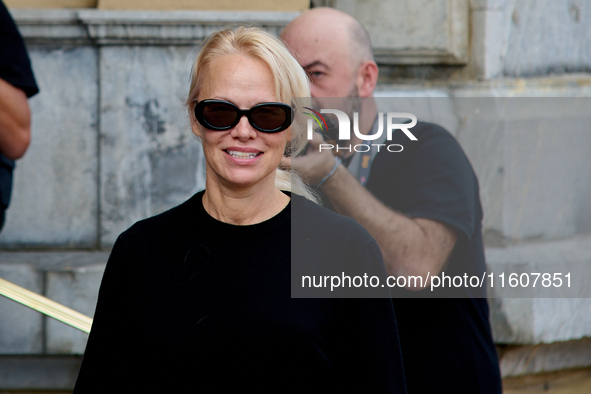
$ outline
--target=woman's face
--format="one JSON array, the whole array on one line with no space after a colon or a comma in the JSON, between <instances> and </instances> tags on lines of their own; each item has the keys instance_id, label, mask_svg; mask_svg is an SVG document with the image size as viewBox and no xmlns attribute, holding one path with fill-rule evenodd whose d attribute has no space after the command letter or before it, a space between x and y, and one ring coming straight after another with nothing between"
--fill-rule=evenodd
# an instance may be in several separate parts
<instances>
[{"instance_id":1,"label":"woman's face","mask_svg":"<svg viewBox=\"0 0 591 394\"><path fill-rule=\"evenodd\" d=\"M224 131L212 131L201 125L192 115L192 131L201 138L206 161L208 187L214 182L222 187L239 188L265 184L274 185L276 169L280 162L286 145L291 137L291 127L279 133L264 133L253 128L248 121L247 117L243 116L234 128ZM227 55L210 63L197 100L216 99L230 102L242 109L249 109L258 104L266 102L278 102L275 93L273 77L270 70L264 62L242 55Z\"/></svg>"}]
</instances>

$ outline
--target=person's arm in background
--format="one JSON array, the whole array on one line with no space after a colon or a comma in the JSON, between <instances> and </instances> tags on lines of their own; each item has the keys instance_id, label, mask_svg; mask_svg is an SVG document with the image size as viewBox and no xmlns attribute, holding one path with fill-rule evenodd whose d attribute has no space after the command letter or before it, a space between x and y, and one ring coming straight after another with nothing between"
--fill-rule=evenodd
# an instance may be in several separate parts
<instances>
[{"instance_id":1,"label":"person's arm in background","mask_svg":"<svg viewBox=\"0 0 591 394\"><path fill-rule=\"evenodd\" d=\"M379 244L387 271L390 275L419 276L423 278L424 287L429 286L431 277L440 274L456 243L457 235L450 227L438 221L422 218L412 218L390 208L376 198L368 191L341 165L332 177L328 179L322 187L322 191L327 195L337 212L353 218L366 228ZM409 290L421 290L420 286L415 287L409 286Z\"/></svg>"},{"instance_id":2,"label":"person's arm in background","mask_svg":"<svg viewBox=\"0 0 591 394\"><path fill-rule=\"evenodd\" d=\"M343 165L339 165L334 173L322 185L321 190L331 202L338 213L351 217L363 226L377 241L382 253L388 275L420 276L424 279L437 275L441 272L457 241L457 235L451 227L437 221L423 218L412 218L390 208L377 199L354 178ZM334 164L334 158L330 151L319 152L318 145L323 141L321 135L316 135L310 143L312 147L306 156L294 158L289 163L312 184L318 183L330 170ZM422 287L409 287L410 290L420 290ZM424 288L431 282L424 281Z\"/></svg>"},{"instance_id":3,"label":"person's arm in background","mask_svg":"<svg viewBox=\"0 0 591 394\"><path fill-rule=\"evenodd\" d=\"M31 113L27 99L32 97L39 92L25 44L14 21L4 3L0 0L0 153L11 161L21 158L25 153L29 145L31 137Z\"/></svg>"},{"instance_id":4,"label":"person's arm in background","mask_svg":"<svg viewBox=\"0 0 591 394\"><path fill-rule=\"evenodd\" d=\"M23 90L13 86L0 78L0 152L10 159L15 160L21 158L27 150L30 140L30 126L31 122L29 104L28 106L27 96Z\"/></svg>"}]
</instances>

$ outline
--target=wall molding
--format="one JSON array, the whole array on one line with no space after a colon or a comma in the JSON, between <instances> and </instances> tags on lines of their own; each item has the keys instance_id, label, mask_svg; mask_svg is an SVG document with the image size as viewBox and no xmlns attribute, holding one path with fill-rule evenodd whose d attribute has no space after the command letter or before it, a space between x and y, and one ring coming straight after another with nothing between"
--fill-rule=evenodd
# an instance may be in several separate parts
<instances>
[{"instance_id":1,"label":"wall molding","mask_svg":"<svg viewBox=\"0 0 591 394\"><path fill-rule=\"evenodd\" d=\"M195 45L219 28L245 24L262 26L277 35L292 20L301 12L250 11L139 11L84 9L12 9L12 13L27 44L50 45L54 46L65 45ZM380 64L403 65L434 64L460 65L467 64L469 57L469 5L467 0L440 0L427 5L433 8L432 13L425 13L423 9L411 2L403 17L384 18L371 23L377 14L392 14L389 8L379 12L359 8L361 3L340 0L335 3L336 7L357 17L368 29L373 42L376 61ZM436 12L444 16L436 21L429 18ZM376 7L391 7L390 3L377 3ZM424 28L417 28L408 21L413 21ZM423 21L415 22L420 17Z\"/></svg>"},{"instance_id":2,"label":"wall molding","mask_svg":"<svg viewBox=\"0 0 591 394\"><path fill-rule=\"evenodd\" d=\"M300 12L201 11L115 11L84 9L75 10L69 9L15 9L11 11L27 44L56 45L195 45L212 33L223 27L229 27L242 24L261 26L273 33L278 34Z\"/></svg>"}]
</instances>

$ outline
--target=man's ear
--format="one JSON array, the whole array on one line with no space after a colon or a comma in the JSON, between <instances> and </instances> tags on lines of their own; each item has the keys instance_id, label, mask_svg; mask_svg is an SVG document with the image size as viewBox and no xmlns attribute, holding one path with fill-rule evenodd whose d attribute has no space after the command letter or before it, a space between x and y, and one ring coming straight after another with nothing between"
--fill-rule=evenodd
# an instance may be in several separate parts
<instances>
[{"instance_id":1,"label":"man's ear","mask_svg":"<svg viewBox=\"0 0 591 394\"><path fill-rule=\"evenodd\" d=\"M368 97L372 96L374 90L377 83L378 76L379 72L377 64L374 61L368 60L361 64L358 70L357 79L357 83L358 93L359 97Z\"/></svg>"}]
</instances>

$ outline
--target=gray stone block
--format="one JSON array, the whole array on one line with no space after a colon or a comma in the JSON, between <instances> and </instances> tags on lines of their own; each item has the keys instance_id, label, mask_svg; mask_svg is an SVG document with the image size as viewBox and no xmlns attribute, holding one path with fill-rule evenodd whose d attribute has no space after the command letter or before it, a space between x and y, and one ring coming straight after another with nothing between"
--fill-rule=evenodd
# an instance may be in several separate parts
<instances>
[{"instance_id":1,"label":"gray stone block","mask_svg":"<svg viewBox=\"0 0 591 394\"><path fill-rule=\"evenodd\" d=\"M81 362L81 357L71 356L60 356L48 357L40 356L36 357L32 356L27 357L19 356L2 356L0 359L0 390L6 390L12 392L27 392L31 391L38 392L47 392L47 390L55 390L60 392L73 390L80 366Z\"/></svg>"},{"instance_id":2,"label":"gray stone block","mask_svg":"<svg viewBox=\"0 0 591 394\"><path fill-rule=\"evenodd\" d=\"M410 2L393 2L373 0L358 1L352 0L335 0L329 5L356 17L367 29L371 38L377 60L389 64L465 64L468 60L469 32L469 5L467 1L421 0Z\"/></svg>"},{"instance_id":3,"label":"gray stone block","mask_svg":"<svg viewBox=\"0 0 591 394\"><path fill-rule=\"evenodd\" d=\"M196 53L190 47L103 47L101 51L101 90L102 94L101 113L101 233L102 245L108 247L113 244L118 235L136 221L157 214L182 202L199 190L204 189L204 171L201 145L191 131L187 110L184 106L189 87L189 69Z\"/></svg>"},{"instance_id":4,"label":"gray stone block","mask_svg":"<svg viewBox=\"0 0 591 394\"><path fill-rule=\"evenodd\" d=\"M529 344L538 342L534 336L534 318L533 303L532 299L494 298L489 298L490 316L493 338L496 344Z\"/></svg>"},{"instance_id":5,"label":"gray stone block","mask_svg":"<svg viewBox=\"0 0 591 394\"><path fill-rule=\"evenodd\" d=\"M505 15L502 9L474 9L471 13L471 18L472 34L471 38L472 46L471 61L476 75L485 79L496 78L503 75L503 62L504 50L506 46L506 35L502 34L506 22Z\"/></svg>"},{"instance_id":6,"label":"gray stone block","mask_svg":"<svg viewBox=\"0 0 591 394\"><path fill-rule=\"evenodd\" d=\"M545 240L565 238L591 231L591 206L584 197L591 193L591 168L588 164L587 153L591 147L591 134L587 131L591 118L591 99L577 96L586 92L585 80L557 78L551 90L567 97L539 97L546 94L550 80L533 81L524 86L517 84L483 84L446 91L442 89L381 88L377 94L378 106L415 114L419 120L440 124L456 137L470 160L479 180L484 213L484 227L487 244L493 246L538 239ZM495 95L515 97L490 97Z\"/></svg>"},{"instance_id":7,"label":"gray stone block","mask_svg":"<svg viewBox=\"0 0 591 394\"><path fill-rule=\"evenodd\" d=\"M491 299L489 303L491 308L491 321L495 343L502 344L529 344L550 343L586 337L591 336L591 300L587 298L557 298L553 299L527 298L504 298L500 299Z\"/></svg>"},{"instance_id":8,"label":"gray stone block","mask_svg":"<svg viewBox=\"0 0 591 394\"><path fill-rule=\"evenodd\" d=\"M524 0L471 0L472 31L471 60L477 75L484 78L496 78L504 76L516 77L589 70L591 63L591 52L588 38L591 28L587 22L591 17L591 5L586 2L543 0L532 2Z\"/></svg>"},{"instance_id":9,"label":"gray stone block","mask_svg":"<svg viewBox=\"0 0 591 394\"><path fill-rule=\"evenodd\" d=\"M510 377L537 374L579 368L583 368L591 366L591 339L585 338L584 339L564 342L558 342L550 344L513 347L503 351L500 358L500 363L501 373L503 377Z\"/></svg>"},{"instance_id":10,"label":"gray stone block","mask_svg":"<svg viewBox=\"0 0 591 394\"><path fill-rule=\"evenodd\" d=\"M498 100L494 98L480 98L476 99L459 97L455 101L455 107L460 119L460 125L457 135L458 140L469 159L478 178L480 186L480 195L484 213L483 226L486 235L492 231L503 236L502 229L503 224L505 164L504 159L505 137L505 130L502 123ZM489 235L485 238L488 242Z\"/></svg>"},{"instance_id":11,"label":"gray stone block","mask_svg":"<svg viewBox=\"0 0 591 394\"><path fill-rule=\"evenodd\" d=\"M3 296L0 296L0 354L40 354L43 350L43 316L42 314ZM43 286L42 274L37 272L34 267L27 265L16 265L3 263L0 266L0 277L17 285L25 288L38 294L42 294Z\"/></svg>"},{"instance_id":12,"label":"gray stone block","mask_svg":"<svg viewBox=\"0 0 591 394\"><path fill-rule=\"evenodd\" d=\"M536 340L545 343L549 343L587 337L591 337L591 298L558 298L556 299L535 299L534 307L535 319L534 331Z\"/></svg>"},{"instance_id":13,"label":"gray stone block","mask_svg":"<svg viewBox=\"0 0 591 394\"><path fill-rule=\"evenodd\" d=\"M513 298L503 298L501 299L491 299L489 303L491 308L491 321L495 343L502 344L531 344L550 343L583 338L591 336L591 317L591 300L587 298L523 298L519 299Z\"/></svg>"},{"instance_id":14,"label":"gray stone block","mask_svg":"<svg viewBox=\"0 0 591 394\"><path fill-rule=\"evenodd\" d=\"M563 106L574 105L573 100L554 100L555 119L544 118L543 114L554 112L543 108L533 108L529 119L508 119L505 123L505 176L503 222L503 234L511 238L520 239L554 239L572 236L591 227L591 213L587 197L591 189L591 170L588 159L588 152L591 147L591 135L588 128L591 111L591 100L586 100L583 111L585 115L574 117ZM523 107L521 100L516 105ZM536 99L532 104L541 101Z\"/></svg>"},{"instance_id":15,"label":"gray stone block","mask_svg":"<svg viewBox=\"0 0 591 394\"><path fill-rule=\"evenodd\" d=\"M466 97L466 90L456 91L455 106L460 122L457 137L471 161L480 182L484 213L484 227L489 245L497 245L519 241L539 239L560 239L587 232L591 227L591 208L584 197L591 192L591 168L588 164L587 153L591 147L591 135L588 131L591 109L591 100L585 98L567 97L581 94L581 89L568 89L566 80L561 90L566 97L559 98L527 97L522 96L543 96L546 91L546 83L542 80L538 85L512 88L506 86L496 90L496 94L503 96L519 95L523 97L488 98L484 97ZM475 89L472 93L477 96L482 93Z\"/></svg>"},{"instance_id":16,"label":"gray stone block","mask_svg":"<svg viewBox=\"0 0 591 394\"><path fill-rule=\"evenodd\" d=\"M504 57L504 75L514 76L545 75L551 73L560 73L578 71L587 71L591 65L591 45L588 38L591 33L591 26L588 22L591 18L591 4L587 2L544 0L533 2L522 0L505 2L507 23L503 33L507 35L507 44Z\"/></svg>"},{"instance_id":17,"label":"gray stone block","mask_svg":"<svg viewBox=\"0 0 591 394\"><path fill-rule=\"evenodd\" d=\"M477 75L484 78L496 78L504 76L516 77L589 70L591 62L588 38L591 26L585 22L591 18L591 6L586 2L579 2L546 0L531 2L524 0L511 1L505 0L474 0L470 1L472 20L472 45L471 60Z\"/></svg>"},{"instance_id":18,"label":"gray stone block","mask_svg":"<svg viewBox=\"0 0 591 394\"><path fill-rule=\"evenodd\" d=\"M571 289L586 298L550 298L556 289L538 287L538 291L531 293L530 298L509 298L524 293L509 288L505 281L505 289L499 289L499 281L491 296L496 297L490 299L492 328L495 342L505 344L531 344L548 343L578 339L591 336L591 298L588 294L591 277L591 236L585 235L565 240L514 246L503 248L487 248L486 253L488 272L500 273L521 272L529 273L536 272L561 273L571 273Z\"/></svg>"},{"instance_id":19,"label":"gray stone block","mask_svg":"<svg viewBox=\"0 0 591 394\"><path fill-rule=\"evenodd\" d=\"M0 263L12 265L29 265L37 271L66 271L75 268L96 265L104 265L108 260L110 252L84 251L62 251L40 252L34 252L28 251L24 252L10 251L0 251Z\"/></svg>"},{"instance_id":20,"label":"gray stone block","mask_svg":"<svg viewBox=\"0 0 591 394\"><path fill-rule=\"evenodd\" d=\"M0 247L38 246L83 247L96 246L97 242L97 119L97 58L95 49L87 47L63 48L50 48L30 47L30 55L41 93L30 100L32 116L32 141L26 156L17 162L11 206L7 212L6 223L0 238Z\"/></svg>"},{"instance_id":21,"label":"gray stone block","mask_svg":"<svg viewBox=\"0 0 591 394\"><path fill-rule=\"evenodd\" d=\"M52 272L47 272L47 297L87 316L93 317L101 281L105 265L97 265L96 266L80 267L64 271ZM46 325L46 348L47 354L83 354L89 335L60 321L54 319L48 319Z\"/></svg>"}]
</instances>

